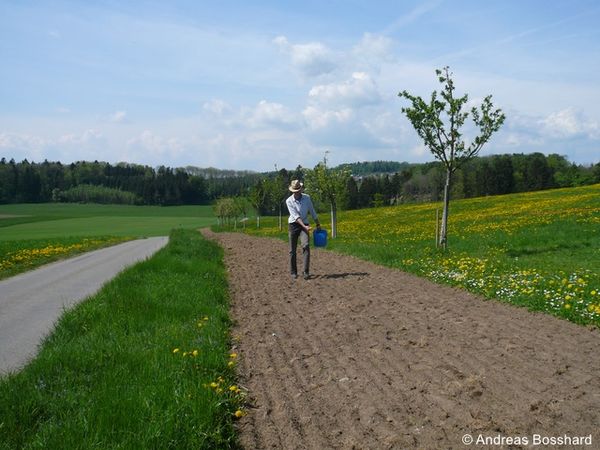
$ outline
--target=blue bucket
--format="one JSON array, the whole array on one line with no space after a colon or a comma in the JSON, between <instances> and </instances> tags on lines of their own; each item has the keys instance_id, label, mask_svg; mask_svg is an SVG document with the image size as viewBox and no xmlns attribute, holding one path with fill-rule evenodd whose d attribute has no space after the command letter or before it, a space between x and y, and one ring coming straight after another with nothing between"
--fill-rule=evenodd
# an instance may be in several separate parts
<instances>
[{"instance_id":1,"label":"blue bucket","mask_svg":"<svg viewBox=\"0 0 600 450\"><path fill-rule=\"evenodd\" d=\"M314 242L314 246L317 247L325 247L327 243L327 231L324 229L316 229L313 234Z\"/></svg>"}]
</instances>

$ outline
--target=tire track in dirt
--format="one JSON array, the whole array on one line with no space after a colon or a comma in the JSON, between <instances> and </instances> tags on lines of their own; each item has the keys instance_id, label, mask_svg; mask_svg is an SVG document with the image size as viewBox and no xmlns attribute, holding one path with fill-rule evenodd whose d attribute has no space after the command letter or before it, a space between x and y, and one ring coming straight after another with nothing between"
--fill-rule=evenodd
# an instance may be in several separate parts
<instances>
[{"instance_id":1,"label":"tire track in dirt","mask_svg":"<svg viewBox=\"0 0 600 450\"><path fill-rule=\"evenodd\" d=\"M238 423L242 443L247 449L404 448L462 448L461 437L466 433L488 436L531 436L535 433L548 436L593 436L595 446L600 442L600 386L599 331L497 302L486 301L471 294L351 257L313 249L312 266L315 277L309 281L289 278L287 246L284 242L232 233L204 233L225 247L232 302L232 315L239 347L241 384L249 389L250 413Z\"/></svg>"}]
</instances>

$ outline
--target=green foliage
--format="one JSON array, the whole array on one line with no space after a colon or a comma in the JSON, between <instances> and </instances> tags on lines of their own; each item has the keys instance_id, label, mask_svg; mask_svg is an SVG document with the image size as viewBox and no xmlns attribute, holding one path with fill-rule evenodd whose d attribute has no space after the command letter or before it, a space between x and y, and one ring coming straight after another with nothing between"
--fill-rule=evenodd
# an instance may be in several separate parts
<instances>
[{"instance_id":1,"label":"green foliage","mask_svg":"<svg viewBox=\"0 0 600 450\"><path fill-rule=\"evenodd\" d=\"M359 162L342 164L334 169L346 169L350 171L353 176L362 176L378 174L386 174L384 173L392 174L407 169L412 165L406 162L384 161L374 161L370 162Z\"/></svg>"},{"instance_id":2,"label":"green foliage","mask_svg":"<svg viewBox=\"0 0 600 450\"><path fill-rule=\"evenodd\" d=\"M158 205L206 204L212 199L217 198L225 193L229 195L239 195L253 183L257 175L241 174L232 178L206 177L181 169L162 166L157 169L141 165L122 163L115 165L97 161L91 162L81 161L67 165L56 162L31 163L27 160L17 163L13 160L7 161L4 157L0 161L0 203L28 203L47 202L60 200L58 194L68 192L73 195L71 190L81 185L90 185L129 192L140 199L143 204Z\"/></svg>"},{"instance_id":3,"label":"green foliage","mask_svg":"<svg viewBox=\"0 0 600 450\"><path fill-rule=\"evenodd\" d=\"M499 130L506 117L499 108L494 111L490 96L486 96L479 108L473 107L471 111L473 122L479 132L468 145L464 139L461 129L469 116L469 112L463 112L463 108L469 99L467 94L456 98L454 94L455 87L448 66L442 70L436 70L439 82L443 84L443 89L440 93L433 91L429 105L421 97L412 95L403 90L398 96L403 97L411 102L412 107L402 108L402 112L407 116L415 130L435 157L444 163L446 171L446 180L444 192L444 203L442 223L439 240L440 244L445 248L447 243L447 235L451 181L452 174L464 163L476 155L490 138L492 134ZM439 95L445 101L438 100Z\"/></svg>"},{"instance_id":4,"label":"green foliage","mask_svg":"<svg viewBox=\"0 0 600 450\"><path fill-rule=\"evenodd\" d=\"M297 177L294 179L303 179L303 173L299 165L295 172L291 173L284 169L270 173L258 180L254 186L249 190L248 201L255 211L257 216L270 215L278 215L281 217L285 210L285 200L290 195L288 188L291 177Z\"/></svg>"},{"instance_id":5,"label":"green foliage","mask_svg":"<svg viewBox=\"0 0 600 450\"><path fill-rule=\"evenodd\" d=\"M494 132L498 131L506 117L499 108L494 111L491 96L487 96L479 107L474 107L470 110L474 125L479 129L479 134L469 143L464 142L461 130L470 112L463 112L463 108L469 99L467 94L456 98L454 94L455 87L448 66L441 70L436 70L439 82L443 84L442 92L433 91L430 102L426 103L421 97L412 95L403 90L399 95L411 102L412 107L405 107L401 110L407 117L418 134L435 157L442 162L449 171L453 172L464 162L476 155Z\"/></svg>"},{"instance_id":6,"label":"green foliage","mask_svg":"<svg viewBox=\"0 0 600 450\"><path fill-rule=\"evenodd\" d=\"M337 237L337 212L338 208L344 206L347 201L346 197L348 181L350 177L350 172L348 168L334 169L327 167L327 160L325 157L324 160L315 166L313 170L307 170L305 176L307 188L317 199L329 205L331 209L331 238Z\"/></svg>"},{"instance_id":7,"label":"green foliage","mask_svg":"<svg viewBox=\"0 0 600 450\"><path fill-rule=\"evenodd\" d=\"M233 363L229 355L229 327L226 273L222 260L222 250L215 244L204 240L197 232L179 230L172 233L168 246L151 259L126 270L94 296L64 314L53 333L45 340L37 358L20 372L0 379L0 417L0 449L39 448L89 449L94 448L172 448L192 449L237 448L233 425L234 412L240 407L244 396L235 388Z\"/></svg>"},{"instance_id":8,"label":"green foliage","mask_svg":"<svg viewBox=\"0 0 600 450\"><path fill-rule=\"evenodd\" d=\"M249 197L249 201L256 211L259 216L266 210L268 203L270 191L269 190L269 180L265 179L263 180L259 180L250 190Z\"/></svg>"},{"instance_id":9,"label":"green foliage","mask_svg":"<svg viewBox=\"0 0 600 450\"><path fill-rule=\"evenodd\" d=\"M259 211L260 215L277 214L283 205L290 179L303 179L303 168L299 166L292 172L284 169L274 172L256 173L248 171L227 171L189 167L182 169L158 168L122 163L113 166L107 163L81 161L67 166L57 162L30 163L26 161L19 163L0 158L0 203L29 202L59 202L61 192L83 184L130 192L141 198L144 204L178 205L183 204L205 204L222 197L252 196L257 185L261 185L263 200ZM592 166L570 164L563 156L535 153L524 155L501 155L472 160L456 169L456 185L452 190L452 195L458 198L526 191L541 188L580 186L600 182L600 164ZM378 192L383 194L385 205L409 201L428 201L440 198L439 185L432 171L441 166L441 162L414 164L384 161L341 164L336 169L348 168L356 179L356 190L364 178L372 178L378 182L389 174L391 187L378 186L376 191L364 195L360 202L356 192L351 185L346 203L348 208L369 207L373 202L373 195ZM487 160L497 157L509 160L513 167L512 177L509 169ZM539 160L536 167L527 168L539 156L547 159L547 168ZM526 170L531 171L534 176L529 179Z\"/></svg>"},{"instance_id":10,"label":"green foliage","mask_svg":"<svg viewBox=\"0 0 600 450\"><path fill-rule=\"evenodd\" d=\"M53 192L53 201L66 202L94 203L103 204L124 204L133 205L142 203L142 199L134 193L112 188L101 186L97 186L85 184L81 184L62 192Z\"/></svg>"},{"instance_id":11,"label":"green foliage","mask_svg":"<svg viewBox=\"0 0 600 450\"><path fill-rule=\"evenodd\" d=\"M214 205L214 212L215 216L219 219L219 222L222 226L226 221L228 225L229 223L237 217L237 212L235 202L233 198L221 198L216 201Z\"/></svg>"},{"instance_id":12,"label":"green foliage","mask_svg":"<svg viewBox=\"0 0 600 450\"><path fill-rule=\"evenodd\" d=\"M331 205L343 205L347 184L350 173L347 168L342 168L334 169L328 167L326 157L324 160L316 165L313 170L306 170L305 177L307 189L321 201Z\"/></svg>"}]
</instances>

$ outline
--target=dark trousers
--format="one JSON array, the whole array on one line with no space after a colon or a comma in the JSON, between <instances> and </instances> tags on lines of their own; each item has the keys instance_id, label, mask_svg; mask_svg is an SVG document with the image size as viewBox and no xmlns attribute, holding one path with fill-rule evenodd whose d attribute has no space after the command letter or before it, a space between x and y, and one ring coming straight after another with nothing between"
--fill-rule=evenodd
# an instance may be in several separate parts
<instances>
[{"instance_id":1,"label":"dark trousers","mask_svg":"<svg viewBox=\"0 0 600 450\"><path fill-rule=\"evenodd\" d=\"M295 223L289 224L289 228L290 258L290 266L291 274L297 274L297 245L299 239L301 244L303 257L303 265L304 273L309 274L310 254L309 235L299 224Z\"/></svg>"}]
</instances>

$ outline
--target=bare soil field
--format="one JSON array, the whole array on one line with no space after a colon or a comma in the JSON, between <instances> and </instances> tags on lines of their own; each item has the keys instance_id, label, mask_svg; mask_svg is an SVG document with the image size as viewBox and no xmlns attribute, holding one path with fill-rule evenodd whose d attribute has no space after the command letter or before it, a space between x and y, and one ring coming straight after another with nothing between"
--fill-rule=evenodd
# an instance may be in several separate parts
<instances>
[{"instance_id":1,"label":"bare soil field","mask_svg":"<svg viewBox=\"0 0 600 450\"><path fill-rule=\"evenodd\" d=\"M498 438L521 437L532 443L534 433L543 437L592 436L592 448L600 448L600 357L600 331L523 309L487 300L454 288L437 285L424 279L347 256L312 248L312 280L292 279L288 274L288 245L278 240L204 231L205 235L224 246L229 277L241 385L249 391L248 415L238 422L242 445L249 449L394 449L483 448L477 445L464 446L462 436ZM523 442L494 448L528 448Z\"/></svg>"}]
</instances>

